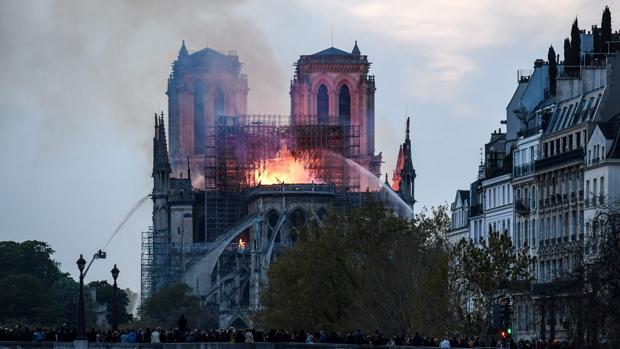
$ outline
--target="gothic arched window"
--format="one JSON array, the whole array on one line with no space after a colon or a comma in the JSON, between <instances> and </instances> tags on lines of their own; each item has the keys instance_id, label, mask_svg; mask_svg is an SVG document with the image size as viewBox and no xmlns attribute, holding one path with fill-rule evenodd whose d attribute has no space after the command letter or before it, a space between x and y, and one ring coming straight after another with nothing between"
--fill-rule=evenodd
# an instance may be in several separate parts
<instances>
[{"instance_id":1,"label":"gothic arched window","mask_svg":"<svg viewBox=\"0 0 620 349\"><path fill-rule=\"evenodd\" d=\"M217 88L215 92L215 121L219 117L225 114L225 98L224 94L220 88Z\"/></svg>"},{"instance_id":2,"label":"gothic arched window","mask_svg":"<svg viewBox=\"0 0 620 349\"><path fill-rule=\"evenodd\" d=\"M339 92L339 118L341 123L348 124L350 119L351 109L350 91L347 85L342 85Z\"/></svg>"},{"instance_id":3,"label":"gothic arched window","mask_svg":"<svg viewBox=\"0 0 620 349\"><path fill-rule=\"evenodd\" d=\"M328 122L329 104L329 100L327 87L325 85L321 85L318 90L317 99L317 120L319 124L324 124Z\"/></svg>"},{"instance_id":4,"label":"gothic arched window","mask_svg":"<svg viewBox=\"0 0 620 349\"><path fill-rule=\"evenodd\" d=\"M203 155L206 141L205 106L205 89L203 84L200 82L195 86L194 93L194 153Z\"/></svg>"}]
</instances>

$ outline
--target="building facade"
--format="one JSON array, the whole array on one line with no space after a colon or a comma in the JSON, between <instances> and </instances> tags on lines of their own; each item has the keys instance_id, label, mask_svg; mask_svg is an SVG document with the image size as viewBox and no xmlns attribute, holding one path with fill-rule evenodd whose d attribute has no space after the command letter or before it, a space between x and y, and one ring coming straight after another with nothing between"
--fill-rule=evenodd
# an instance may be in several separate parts
<instances>
[{"instance_id":1,"label":"building facade","mask_svg":"<svg viewBox=\"0 0 620 349\"><path fill-rule=\"evenodd\" d=\"M323 221L331 208L359 207L367 187L374 191L373 200L382 200L399 214L410 216L413 208L415 172L411 157L411 142L408 121L393 184L398 188L392 192L391 185L377 187L382 155L375 155L374 122L374 76L369 75L370 62L355 43L351 53L331 47L312 55L304 55L297 61L295 75L291 85L291 116L251 115L246 114L247 78L241 71L241 63L234 53L224 54L208 48L190 54L183 43L168 82L169 113L167 134L163 113L155 116L153 144L153 203L152 226L142 236L142 300L174 282L185 282L217 316L219 323L212 326L247 328L252 326L251 314L260 308L259 289L266 283L269 266L285 249L294 247L301 230L313 222ZM401 212L402 201L406 203L408 212Z\"/></svg>"},{"instance_id":2,"label":"building facade","mask_svg":"<svg viewBox=\"0 0 620 349\"><path fill-rule=\"evenodd\" d=\"M524 249L537 260L531 270L532 280L529 291L512 294L512 327L516 339L570 339L576 327L576 314L571 313L570 302L577 292L573 278L574 270L581 262L588 237L595 233L595 215L602 210L616 207L620 174L617 160L620 108L620 57L614 54L604 55L596 59L584 59L592 54L592 34L582 32L582 53L580 66L571 70L558 65L558 76L549 76L549 63L536 59L533 70L519 71L516 91L506 107L506 133L502 136L495 133L485 147L485 161L481 165L477 180L471 184L469 194L469 239L477 241L486 236L488 229L509 231L515 248L520 251ZM497 169L502 156L505 162L510 162L510 173L489 169L495 164ZM452 205L453 216L460 209L456 202L464 200L459 198ZM461 228L460 221L453 221L453 232ZM504 142L503 151L499 141L502 137Z\"/></svg>"}]
</instances>

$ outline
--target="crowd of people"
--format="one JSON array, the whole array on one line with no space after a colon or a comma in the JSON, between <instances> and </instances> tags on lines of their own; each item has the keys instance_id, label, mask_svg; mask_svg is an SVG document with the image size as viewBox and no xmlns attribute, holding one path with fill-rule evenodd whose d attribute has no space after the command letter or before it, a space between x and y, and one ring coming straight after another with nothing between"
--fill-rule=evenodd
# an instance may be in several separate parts
<instances>
[{"instance_id":1,"label":"crowd of people","mask_svg":"<svg viewBox=\"0 0 620 349\"><path fill-rule=\"evenodd\" d=\"M570 348L567 344L555 341L547 343L540 341L513 341L503 344L498 342L488 343L475 336L461 338L457 336L441 338L425 337L418 333L410 335L387 336L377 331L370 333L365 333L359 330L352 333L321 331L315 333L302 330L287 331L274 329L267 331L252 329L216 329L210 330L190 329L186 327L186 320L181 319L178 327L166 329L159 328L131 329L124 329L117 331L92 329L86 332L86 336L89 342L128 343L176 343L209 342L249 343L262 342L291 342L312 344L317 343L328 343L385 346L407 346L451 348L504 347L514 349L559 349ZM58 328L33 328L18 326L11 328L0 328L0 341L68 342L75 340L78 333L75 327L64 325Z\"/></svg>"}]
</instances>

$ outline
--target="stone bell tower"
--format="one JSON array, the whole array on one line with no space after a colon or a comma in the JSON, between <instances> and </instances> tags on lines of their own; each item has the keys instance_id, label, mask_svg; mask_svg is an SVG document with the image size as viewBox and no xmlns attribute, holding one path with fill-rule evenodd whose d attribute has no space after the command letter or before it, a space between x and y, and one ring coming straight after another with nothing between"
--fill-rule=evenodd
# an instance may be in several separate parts
<instances>
[{"instance_id":1,"label":"stone bell tower","mask_svg":"<svg viewBox=\"0 0 620 349\"><path fill-rule=\"evenodd\" d=\"M167 90L169 114L170 156L173 174L177 174L185 169L188 156L190 163L193 183L201 189L199 181L204 175L204 160L209 128L214 126L218 117L224 115L246 115L248 87L246 75L241 73L241 64L237 55L233 52L224 54L210 48L206 48L189 54L184 41L179 51L177 60L173 63L172 72L169 77Z\"/></svg>"},{"instance_id":2,"label":"stone bell tower","mask_svg":"<svg viewBox=\"0 0 620 349\"><path fill-rule=\"evenodd\" d=\"M302 55L295 64L296 72L290 86L291 108L291 114L295 123L337 124L347 126L354 126L351 132L359 132L359 156L357 160L360 164L379 177L381 156L375 156L375 122L374 107L375 83L374 76L368 74L371 64L368 60L366 55L362 55L356 41L352 51L348 52L332 47L326 49L311 55Z\"/></svg>"}]
</instances>

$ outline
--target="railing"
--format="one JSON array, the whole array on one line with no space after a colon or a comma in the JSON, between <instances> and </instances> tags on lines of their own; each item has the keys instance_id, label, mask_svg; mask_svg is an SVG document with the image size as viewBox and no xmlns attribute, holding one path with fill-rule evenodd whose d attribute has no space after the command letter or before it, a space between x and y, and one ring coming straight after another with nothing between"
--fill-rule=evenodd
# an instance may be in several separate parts
<instances>
[{"instance_id":1,"label":"railing","mask_svg":"<svg viewBox=\"0 0 620 349\"><path fill-rule=\"evenodd\" d=\"M360 348L367 349L380 348L385 349L386 345L376 345L366 344L362 345L333 343L312 343L312 344L288 342L266 342L244 343L216 342L193 342L171 343L118 343L96 342L87 342L88 349L152 349L171 349L175 348L182 349L351 349ZM77 345L73 342L0 342L0 349L38 349L42 348L55 349L67 349L82 348L79 344ZM437 347L419 346L392 346L393 349L405 348L428 349ZM490 347L477 347L480 349L493 349Z\"/></svg>"},{"instance_id":2,"label":"railing","mask_svg":"<svg viewBox=\"0 0 620 349\"><path fill-rule=\"evenodd\" d=\"M517 213L522 215L529 214L530 210L529 198L524 198L526 199L521 199L515 200L515 210Z\"/></svg>"},{"instance_id":3,"label":"railing","mask_svg":"<svg viewBox=\"0 0 620 349\"><path fill-rule=\"evenodd\" d=\"M280 194L303 193L310 193L334 195L335 193L335 186L331 184L278 184L274 185L261 185L254 188L248 190L247 195L251 196L269 194Z\"/></svg>"},{"instance_id":4,"label":"railing","mask_svg":"<svg viewBox=\"0 0 620 349\"><path fill-rule=\"evenodd\" d=\"M476 205L471 205L470 208L470 217L472 217L482 215L483 211L483 209L482 205L478 204Z\"/></svg>"},{"instance_id":5,"label":"railing","mask_svg":"<svg viewBox=\"0 0 620 349\"><path fill-rule=\"evenodd\" d=\"M541 159L535 161L535 166L537 170L541 170L554 165L558 164L562 164L568 161L575 160L583 160L583 156L584 152L582 147L572 150L568 151L555 155Z\"/></svg>"},{"instance_id":6,"label":"railing","mask_svg":"<svg viewBox=\"0 0 620 349\"><path fill-rule=\"evenodd\" d=\"M538 134L540 130L540 126L537 126L526 129L520 130L519 130L517 134L518 134L518 137L523 137L525 138Z\"/></svg>"},{"instance_id":7,"label":"railing","mask_svg":"<svg viewBox=\"0 0 620 349\"><path fill-rule=\"evenodd\" d=\"M600 158L599 157L591 159L591 164L596 164L600 162Z\"/></svg>"},{"instance_id":8,"label":"railing","mask_svg":"<svg viewBox=\"0 0 620 349\"><path fill-rule=\"evenodd\" d=\"M534 162L519 166L515 166L513 170L513 177L519 177L527 175L534 173L535 169Z\"/></svg>"}]
</instances>

